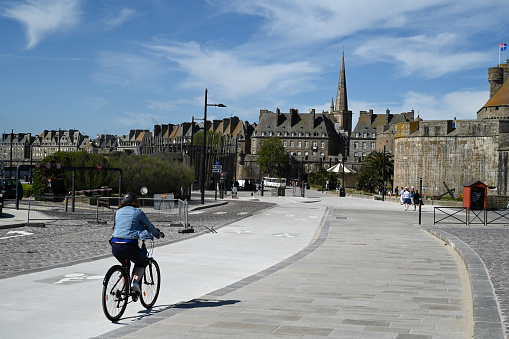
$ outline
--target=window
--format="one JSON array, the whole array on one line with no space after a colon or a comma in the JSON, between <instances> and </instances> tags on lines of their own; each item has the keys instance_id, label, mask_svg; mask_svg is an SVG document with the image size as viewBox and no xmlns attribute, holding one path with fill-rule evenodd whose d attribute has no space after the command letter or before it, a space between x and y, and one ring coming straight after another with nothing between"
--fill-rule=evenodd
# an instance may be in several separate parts
<instances>
[{"instance_id":1,"label":"window","mask_svg":"<svg viewBox=\"0 0 509 339\"><path fill-rule=\"evenodd\" d=\"M358 152L354 152L354 157L358 157Z\"/></svg>"},{"instance_id":2,"label":"window","mask_svg":"<svg viewBox=\"0 0 509 339\"><path fill-rule=\"evenodd\" d=\"M283 142L283 145L286 149L287 145L287 141L285 139Z\"/></svg>"},{"instance_id":3,"label":"window","mask_svg":"<svg viewBox=\"0 0 509 339\"><path fill-rule=\"evenodd\" d=\"M305 148L309 148L309 141L305 141Z\"/></svg>"},{"instance_id":4,"label":"window","mask_svg":"<svg viewBox=\"0 0 509 339\"><path fill-rule=\"evenodd\" d=\"M372 142L371 145L371 149L373 149L374 151L375 147L375 142Z\"/></svg>"},{"instance_id":5,"label":"window","mask_svg":"<svg viewBox=\"0 0 509 339\"><path fill-rule=\"evenodd\" d=\"M325 142L323 141L321 141L320 146L321 148L325 148Z\"/></svg>"},{"instance_id":6,"label":"window","mask_svg":"<svg viewBox=\"0 0 509 339\"><path fill-rule=\"evenodd\" d=\"M354 142L354 149L358 149L358 142Z\"/></svg>"},{"instance_id":7,"label":"window","mask_svg":"<svg viewBox=\"0 0 509 339\"><path fill-rule=\"evenodd\" d=\"M297 147L301 148L302 146L302 142L300 141L297 142Z\"/></svg>"},{"instance_id":8,"label":"window","mask_svg":"<svg viewBox=\"0 0 509 339\"><path fill-rule=\"evenodd\" d=\"M321 156L323 157L325 155L324 152L321 152L320 155Z\"/></svg>"},{"instance_id":9,"label":"window","mask_svg":"<svg viewBox=\"0 0 509 339\"><path fill-rule=\"evenodd\" d=\"M317 141L313 141L312 144L313 147L317 147Z\"/></svg>"},{"instance_id":10,"label":"window","mask_svg":"<svg viewBox=\"0 0 509 339\"><path fill-rule=\"evenodd\" d=\"M301 151L298 151L297 154L299 157L301 155Z\"/></svg>"},{"instance_id":11,"label":"window","mask_svg":"<svg viewBox=\"0 0 509 339\"><path fill-rule=\"evenodd\" d=\"M290 147L292 147L293 149L294 145L294 141L290 141Z\"/></svg>"},{"instance_id":12,"label":"window","mask_svg":"<svg viewBox=\"0 0 509 339\"><path fill-rule=\"evenodd\" d=\"M367 133L363 133L363 138L367 138Z\"/></svg>"},{"instance_id":13,"label":"window","mask_svg":"<svg viewBox=\"0 0 509 339\"><path fill-rule=\"evenodd\" d=\"M372 133L372 138L376 138L376 133Z\"/></svg>"},{"instance_id":14,"label":"window","mask_svg":"<svg viewBox=\"0 0 509 339\"><path fill-rule=\"evenodd\" d=\"M359 133L357 131L355 134L355 137L359 137Z\"/></svg>"},{"instance_id":15,"label":"window","mask_svg":"<svg viewBox=\"0 0 509 339\"><path fill-rule=\"evenodd\" d=\"M362 144L362 149L367 149L367 144L368 143L364 142Z\"/></svg>"},{"instance_id":16,"label":"window","mask_svg":"<svg viewBox=\"0 0 509 339\"><path fill-rule=\"evenodd\" d=\"M305 156L308 156L309 154L308 150L307 152L306 150L304 153Z\"/></svg>"},{"instance_id":17,"label":"window","mask_svg":"<svg viewBox=\"0 0 509 339\"><path fill-rule=\"evenodd\" d=\"M305 135L307 137L309 137L309 132L306 132Z\"/></svg>"}]
</instances>

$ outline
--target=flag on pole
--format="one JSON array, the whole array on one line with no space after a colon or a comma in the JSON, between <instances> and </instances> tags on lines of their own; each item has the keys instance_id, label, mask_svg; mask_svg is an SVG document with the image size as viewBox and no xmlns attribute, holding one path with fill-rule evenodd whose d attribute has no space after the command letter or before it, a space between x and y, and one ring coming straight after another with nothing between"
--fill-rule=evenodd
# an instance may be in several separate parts
<instances>
[{"instance_id":1,"label":"flag on pole","mask_svg":"<svg viewBox=\"0 0 509 339\"><path fill-rule=\"evenodd\" d=\"M499 54L499 64L500 66L501 52L501 51L505 51L507 48L507 44L505 43L500 43Z\"/></svg>"}]
</instances>

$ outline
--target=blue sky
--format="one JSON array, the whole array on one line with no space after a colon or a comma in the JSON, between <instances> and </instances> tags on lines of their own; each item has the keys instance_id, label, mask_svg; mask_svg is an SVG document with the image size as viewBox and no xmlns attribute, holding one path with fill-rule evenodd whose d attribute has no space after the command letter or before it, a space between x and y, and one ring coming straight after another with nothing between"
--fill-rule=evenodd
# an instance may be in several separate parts
<instances>
[{"instance_id":1,"label":"blue sky","mask_svg":"<svg viewBox=\"0 0 509 339\"><path fill-rule=\"evenodd\" d=\"M477 110L488 100L489 88L487 69L499 63L499 43L508 43L509 2L497 0L355 0L195 0L177 1L155 0L24 0L10 1L0 0L0 132L28 132L38 134L47 129L77 129L93 138L98 134L127 134L130 129L153 129L154 124L175 124L203 117L205 88L208 88L208 103L224 103L228 108L208 107L208 120L235 116L257 123L260 109L288 111L293 107L302 112L329 110L331 99L336 96L342 52L345 56L349 108L354 112L354 125L362 109L383 113L388 107L394 114L414 109L424 120L447 119L475 119ZM500 54L502 63L509 58L509 50Z\"/></svg>"}]
</instances>

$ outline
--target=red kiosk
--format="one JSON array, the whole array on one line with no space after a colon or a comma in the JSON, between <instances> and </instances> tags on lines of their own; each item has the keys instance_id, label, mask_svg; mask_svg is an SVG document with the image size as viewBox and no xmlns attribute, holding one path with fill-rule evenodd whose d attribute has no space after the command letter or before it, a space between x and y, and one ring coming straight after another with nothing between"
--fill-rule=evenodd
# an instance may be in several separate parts
<instances>
[{"instance_id":1,"label":"red kiosk","mask_svg":"<svg viewBox=\"0 0 509 339\"><path fill-rule=\"evenodd\" d=\"M487 185L478 180L474 180L465 184L463 188L463 208L470 210L486 210L487 206Z\"/></svg>"}]
</instances>

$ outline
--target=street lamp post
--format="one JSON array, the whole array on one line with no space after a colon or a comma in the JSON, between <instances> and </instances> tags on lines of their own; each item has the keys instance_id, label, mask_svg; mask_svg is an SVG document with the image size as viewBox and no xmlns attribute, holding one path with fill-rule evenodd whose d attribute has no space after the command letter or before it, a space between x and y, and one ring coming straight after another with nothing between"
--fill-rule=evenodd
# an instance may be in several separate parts
<instances>
[{"instance_id":1,"label":"street lamp post","mask_svg":"<svg viewBox=\"0 0 509 339\"><path fill-rule=\"evenodd\" d=\"M207 95L208 91L209 90L205 89L205 95L204 116L203 123L204 129L203 133L202 152L201 175L201 204L204 204L205 186L206 168L205 170L206 164L206 154L207 156L206 147L206 136L207 124L206 126L207 120L207 106L223 107L227 106L223 104L208 104L207 101Z\"/></svg>"}]
</instances>

